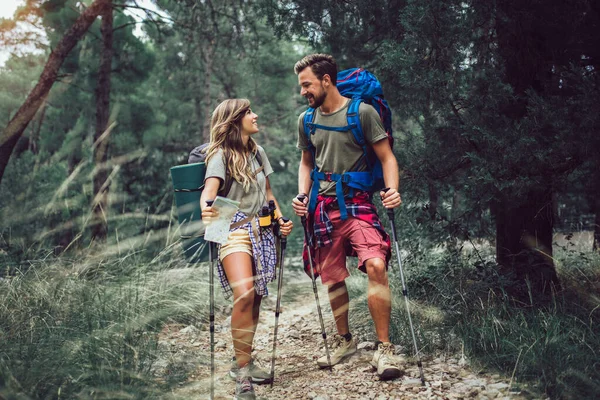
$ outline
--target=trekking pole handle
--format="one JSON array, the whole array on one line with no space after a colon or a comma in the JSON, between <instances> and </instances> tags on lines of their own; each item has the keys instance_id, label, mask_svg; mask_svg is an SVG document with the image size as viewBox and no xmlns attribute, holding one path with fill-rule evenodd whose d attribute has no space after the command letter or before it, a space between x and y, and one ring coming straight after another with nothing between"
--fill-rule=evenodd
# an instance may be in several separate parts
<instances>
[{"instance_id":1,"label":"trekking pole handle","mask_svg":"<svg viewBox=\"0 0 600 400\"><path fill-rule=\"evenodd\" d=\"M304 201L307 196L304 194L299 194L297 197L298 200L302 202L304 202ZM301 223L304 225L306 222L306 216L304 215L302 216L301 217Z\"/></svg>"},{"instance_id":2,"label":"trekking pole handle","mask_svg":"<svg viewBox=\"0 0 600 400\"><path fill-rule=\"evenodd\" d=\"M206 200L206 205L210 207L214 202L214 200Z\"/></svg>"},{"instance_id":3,"label":"trekking pole handle","mask_svg":"<svg viewBox=\"0 0 600 400\"><path fill-rule=\"evenodd\" d=\"M395 241L397 236L396 230L395 221L395 213L393 208L386 208L386 211L389 219L391 223L391 227L393 232L393 237ZM385 193L391 189L387 187L381 190Z\"/></svg>"},{"instance_id":4,"label":"trekking pole handle","mask_svg":"<svg viewBox=\"0 0 600 400\"><path fill-rule=\"evenodd\" d=\"M390 219L393 219L394 217L394 209L392 208L387 208L386 211ZM391 189L388 187L385 188L384 188L381 190L385 193Z\"/></svg>"},{"instance_id":5,"label":"trekking pole handle","mask_svg":"<svg viewBox=\"0 0 600 400\"><path fill-rule=\"evenodd\" d=\"M285 249L287 244L287 236L283 235L280 236L280 241L282 249ZM289 221L289 218L281 217L281 218L285 224L286 223Z\"/></svg>"}]
</instances>

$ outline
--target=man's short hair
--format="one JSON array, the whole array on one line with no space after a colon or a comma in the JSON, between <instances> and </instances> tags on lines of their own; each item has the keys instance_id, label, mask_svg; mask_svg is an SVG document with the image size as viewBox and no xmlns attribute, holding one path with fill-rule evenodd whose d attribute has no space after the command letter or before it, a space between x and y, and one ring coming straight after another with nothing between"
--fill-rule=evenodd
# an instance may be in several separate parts
<instances>
[{"instance_id":1,"label":"man's short hair","mask_svg":"<svg viewBox=\"0 0 600 400\"><path fill-rule=\"evenodd\" d=\"M336 86L337 80L337 65L335 59L330 54L312 54L306 56L295 64L294 69L295 73L298 74L307 67L310 67L312 71L319 80L322 80L325 74L329 75L334 86Z\"/></svg>"}]
</instances>

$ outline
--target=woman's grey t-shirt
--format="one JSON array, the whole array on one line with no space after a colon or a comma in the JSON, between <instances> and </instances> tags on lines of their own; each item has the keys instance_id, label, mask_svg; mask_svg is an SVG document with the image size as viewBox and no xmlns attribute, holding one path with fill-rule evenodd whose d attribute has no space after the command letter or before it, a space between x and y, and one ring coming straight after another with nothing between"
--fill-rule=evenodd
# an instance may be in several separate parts
<instances>
[{"instance_id":1,"label":"woman's grey t-shirt","mask_svg":"<svg viewBox=\"0 0 600 400\"><path fill-rule=\"evenodd\" d=\"M244 191L242 184L234 180L227 196L228 199L240 201L239 210L247 215L252 215L257 214L264 205L267 205L266 194L266 177L273 173L273 170L265 152L261 146L257 146L262 162L264 170L257 175L257 182L252 182L248 192ZM205 180L211 177L216 177L222 179L220 189L224 183L226 171L223 149L219 149L217 153L207 162ZM252 161L252 170L255 171L261 166L255 156Z\"/></svg>"}]
</instances>

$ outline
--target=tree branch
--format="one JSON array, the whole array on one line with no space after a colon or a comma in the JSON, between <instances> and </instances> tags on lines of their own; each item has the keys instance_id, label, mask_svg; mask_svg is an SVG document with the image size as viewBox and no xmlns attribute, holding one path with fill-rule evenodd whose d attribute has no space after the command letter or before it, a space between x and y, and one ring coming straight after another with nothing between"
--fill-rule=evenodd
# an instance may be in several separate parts
<instances>
[{"instance_id":1,"label":"tree branch","mask_svg":"<svg viewBox=\"0 0 600 400\"><path fill-rule=\"evenodd\" d=\"M32 90L25 101L0 135L0 182L12 151L19 138L23 133L45 99L57 78L59 69L70 52L87 31L98 15L104 12L110 6L108 0L95 0L92 4L83 11L72 26L65 34L56 47L51 53L46 64L36 85Z\"/></svg>"}]
</instances>

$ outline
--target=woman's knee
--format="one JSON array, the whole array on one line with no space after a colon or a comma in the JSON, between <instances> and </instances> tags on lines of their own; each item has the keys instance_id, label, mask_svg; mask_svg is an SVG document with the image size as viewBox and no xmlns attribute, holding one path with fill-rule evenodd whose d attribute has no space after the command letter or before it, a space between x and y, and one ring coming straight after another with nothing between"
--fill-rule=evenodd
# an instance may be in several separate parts
<instances>
[{"instance_id":1,"label":"woman's knee","mask_svg":"<svg viewBox=\"0 0 600 400\"><path fill-rule=\"evenodd\" d=\"M234 308L238 309L241 312L252 312L256 300L255 297L254 286L241 286L234 289Z\"/></svg>"}]
</instances>

